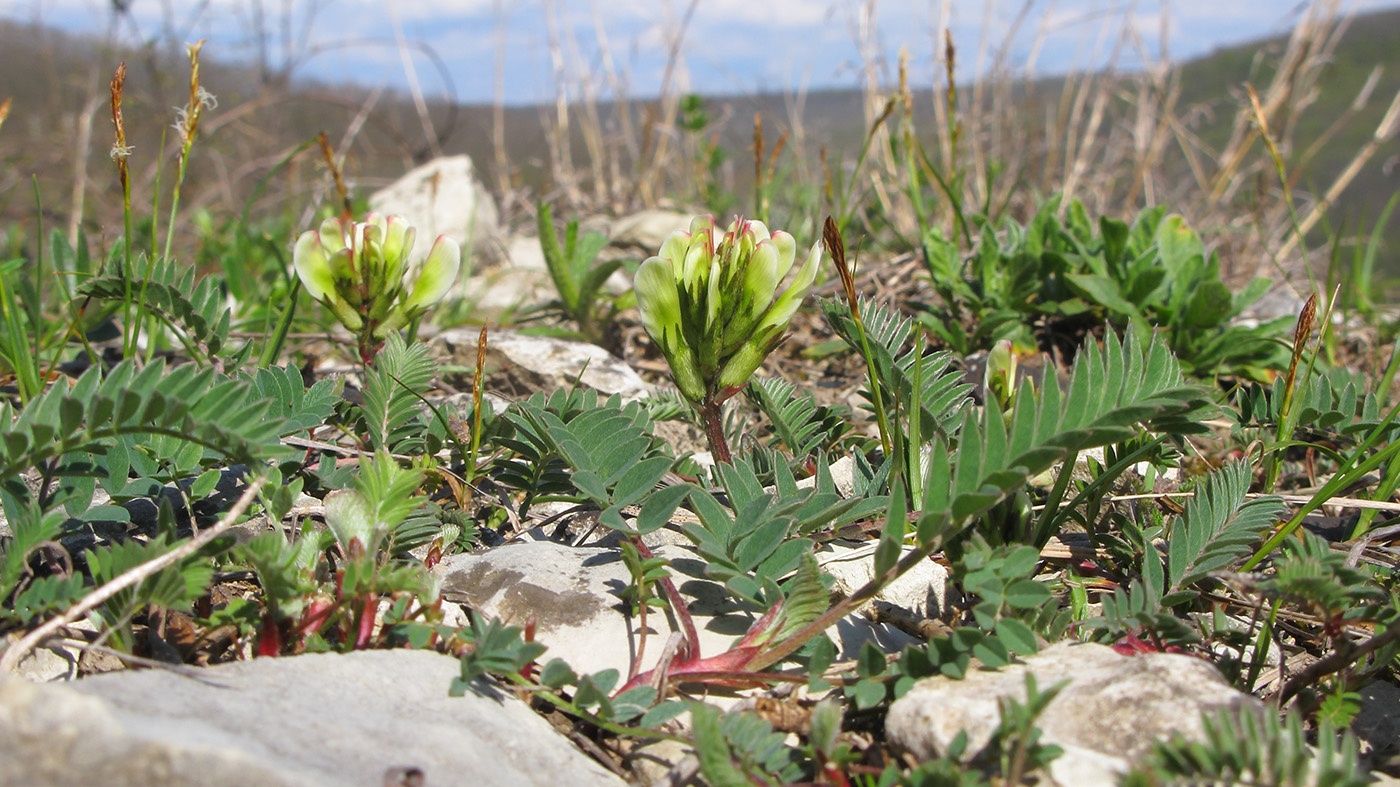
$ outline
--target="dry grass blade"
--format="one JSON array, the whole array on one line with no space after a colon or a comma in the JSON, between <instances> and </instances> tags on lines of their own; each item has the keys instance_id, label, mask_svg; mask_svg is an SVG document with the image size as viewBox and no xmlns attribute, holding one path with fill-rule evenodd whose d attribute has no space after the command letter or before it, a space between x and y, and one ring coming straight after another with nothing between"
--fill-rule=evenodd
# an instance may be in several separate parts
<instances>
[{"instance_id":1,"label":"dry grass blade","mask_svg":"<svg viewBox=\"0 0 1400 787\"><path fill-rule=\"evenodd\" d=\"M1360 172L1364 166L1400 129L1400 92L1397 92L1380 123L1368 140L1336 178L1322 198L1318 200L1309 213L1299 224L1299 231L1289 237L1279 250L1279 256L1287 256L1296 248L1299 236L1305 236L1324 216Z\"/></svg>"},{"instance_id":2,"label":"dry grass blade","mask_svg":"<svg viewBox=\"0 0 1400 787\"><path fill-rule=\"evenodd\" d=\"M405 76L408 81L413 104L418 116L430 152L434 158L442 157L442 151L417 74L407 42L403 33L401 21L395 4L390 4L388 9L394 33L394 38Z\"/></svg>"}]
</instances>

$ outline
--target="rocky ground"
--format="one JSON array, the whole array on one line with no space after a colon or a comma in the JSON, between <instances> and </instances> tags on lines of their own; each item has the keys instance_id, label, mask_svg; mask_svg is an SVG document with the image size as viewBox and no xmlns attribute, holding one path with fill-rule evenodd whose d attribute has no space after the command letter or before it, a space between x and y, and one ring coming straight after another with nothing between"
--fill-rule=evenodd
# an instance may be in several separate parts
<instances>
[{"instance_id":1,"label":"rocky ground","mask_svg":"<svg viewBox=\"0 0 1400 787\"><path fill-rule=\"evenodd\" d=\"M690 783L698 772L695 756L686 746L668 742L630 749L605 748L562 716L537 713L526 697L487 678L477 679L464 697L448 697L448 686L460 669L454 657L428 651L398 650L253 659L198 668L148 661L152 669L128 669L69 643L35 650L12 675L0 675L0 785L81 784L132 785L577 785ZM1060 643L999 672L972 671L966 679L926 678L895 703L878 726L846 732L920 759L945 754L961 732L973 752L986 742L999 720L999 698L1025 698L1028 674L1041 689L1064 684L1039 719L1043 742L1064 748L1047 777L1063 787L1110 785L1156 741L1177 734L1199 737L1201 712L1266 713L1259 701L1230 687L1209 662L1183 654L1128 654L1103 645ZM675 623L658 612L641 633L618 594L630 582L615 541L568 516L540 524L563 510L542 505L496 543L471 554L455 554L433 568L442 588L447 623L464 623L467 610L525 626L549 649L540 662L561 656L580 674L612 668L625 675L642 648L644 669L659 661ZM629 365L600 347L499 328L490 332L489 391L503 399L574 383L633 400L650 392L659 368ZM937 620L948 604L947 568L930 560L828 631L842 660L853 660L867 642L893 654L916 639L907 622ZM502 235L486 213L477 217L468 227L425 226L422 233L473 231L486 248L470 294L482 314L519 314L552 293L537 238ZM656 554L668 559L698 625L703 656L725 651L751 624L714 585L698 578L690 543L669 529L647 537ZM801 730L813 696L803 687L781 691L712 691L693 697L724 708L755 707L779 729ZM1353 729L1377 752L1400 752L1400 690L1379 681L1362 690L1362 711ZM686 225L686 215L650 212L607 225L616 255L657 248L666 234ZM865 544L825 547L817 557L842 593L870 578L874 551ZM429 338L435 352L447 367L474 368L478 331L455 328ZM822 389L834 401L850 396L854 384L840 381ZM676 433L679 450L699 450L698 433ZM849 493L850 464L835 466L837 487ZM382 210L411 210L387 195L377 201ZM313 516L320 500L299 502ZM801 364L793 355L778 363Z\"/></svg>"}]
</instances>

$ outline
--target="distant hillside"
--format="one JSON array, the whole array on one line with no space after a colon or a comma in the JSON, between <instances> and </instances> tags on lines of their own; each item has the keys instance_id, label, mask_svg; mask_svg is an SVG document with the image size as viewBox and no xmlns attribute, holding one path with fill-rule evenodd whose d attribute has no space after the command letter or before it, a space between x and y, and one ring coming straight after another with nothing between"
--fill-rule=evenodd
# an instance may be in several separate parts
<instances>
[{"instance_id":1,"label":"distant hillside","mask_svg":"<svg viewBox=\"0 0 1400 787\"><path fill-rule=\"evenodd\" d=\"M1386 10L1355 17L1347 28L1328 68L1324 71L1311 105L1298 115L1293 148L1283 153L1291 168L1307 156L1294 188L1322 195L1376 131L1400 86L1400 10ZM1200 137L1208 144L1223 145L1245 83L1261 84L1267 81L1273 59L1260 57L1260 53L1278 53L1286 41L1281 37L1223 49L1182 65L1183 104L1196 104L1211 112L1211 120L1200 128ZM1371 229L1388 201L1400 190L1400 140L1392 135L1369 162L1364 165L1328 215L1332 225L1352 233ZM1390 276L1400 275L1400 209L1396 210L1384 231L1386 268ZM1367 103L1352 113L1351 106L1377 67L1381 68ZM1339 118L1346 121L1317 147L1313 147ZM1319 243L1326 236L1315 230L1312 240Z\"/></svg>"},{"instance_id":2,"label":"distant hillside","mask_svg":"<svg viewBox=\"0 0 1400 787\"><path fill-rule=\"evenodd\" d=\"M1293 177L1291 184L1302 210L1327 191L1373 136L1400 88L1400 8L1354 16L1346 26L1312 96L1286 104L1274 119L1273 136L1286 132L1293 144L1281 152ZM1248 106L1246 83L1262 90L1274 76L1273 70L1289 40L1283 36L1226 47L1178 65L1180 92L1175 111L1190 124L1189 130L1206 149L1218 152L1227 143L1239 109ZM1316 247L1326 243L1328 227L1353 235L1370 232L1387 204L1400 190L1400 139L1393 134L1358 171L1327 215L1327 221L1310 232L1309 242ZM805 121L810 137L854 148L861 140L862 97L858 91L831 91L807 96ZM1053 112L1065 86L1065 79L1051 76L1020 87L1015 91L1028 118ZM1400 210L1398 206L1382 231L1381 268L1388 277L1400 277ZM782 97L762 97L754 99L717 99L761 108L766 116L783 117L786 111ZM746 145L747 126L732 131L729 137L742 147ZM1105 127L1132 121L1110 109ZM1369 81L1369 98L1358 107L1352 107ZM1325 263L1325 249L1313 255L1315 266ZM1188 177L1185 159L1178 161L1178 175ZM928 96L916 94L916 104L926 109ZM960 95L965 101L971 93L971 86L961 86ZM753 109L740 119L747 123Z\"/></svg>"},{"instance_id":3,"label":"distant hillside","mask_svg":"<svg viewBox=\"0 0 1400 787\"><path fill-rule=\"evenodd\" d=\"M134 149L138 188L156 180L161 136L187 92L184 52L156 49L113 51L97 41L0 21L0 100L11 95L15 103L0 135L0 224L30 228L35 211L30 176L39 177L47 227L66 227L75 204L72 187L79 177L78 156L85 163L84 222L88 227L113 227L119 202L108 152L112 138L106 84L118 59L129 61L126 114ZM220 99L219 109L207 115L189 177L187 208L233 215L272 168L300 144L324 129L337 149L362 113L368 112L348 152L346 170L355 185L372 189L432 155L416 110L407 96L391 93L375 96L369 88L293 82L290 87L276 74L222 63L215 49L204 53L204 85ZM655 128L656 102L631 102L627 107L635 149L658 144L685 145L691 160L706 142L717 141L728 157L716 170L737 194L751 187L751 137L754 113L762 114L770 147L781 131L800 127L802 139L789 139L789 155L800 142L806 177L821 181L817 150L825 147L834 162L854 156L865 133L864 96L854 89L802 95L712 96L702 102L708 124L691 131ZM1308 156L1294 189L1321 194L1370 137L1400 85L1400 11L1391 10L1354 18L1306 111L1298 115L1291 149L1284 152L1290 166ZM506 108L503 114L510 182L495 172L492 107L432 105L428 110L441 152L471 154L491 187L514 186L555 195L559 187L550 158L549 131L554 108ZM1209 149L1225 143L1242 101L1244 83L1265 85L1286 39L1278 38L1228 48L1180 65L1181 93L1176 112L1193 117L1191 132ZM1400 185L1400 146L1391 138L1362 170L1329 215L1332 226L1369 226ZM306 193L324 183L312 158L306 157L279 176L264 209L281 210L287 194ZM1015 87L1016 100L1031 125L1056 108L1065 81L1053 78ZM581 175L588 175L590 141L578 128L591 122L583 107L575 110L571 150ZM1393 216L1384 234L1387 271L1400 276L1400 215ZM608 134L620 133L624 119L618 106L597 106L596 123ZM1383 68L1367 105L1349 116L1348 108L1376 65ZM916 94L921 133L932 131L928 94ZM1103 136L1127 121L1110 106ZM1339 117L1347 122L1315 150L1309 149ZM523 202L506 208L520 223L528 220ZM166 140L164 164L173 161L173 142ZM1188 176L1184 158L1177 174Z\"/></svg>"}]
</instances>

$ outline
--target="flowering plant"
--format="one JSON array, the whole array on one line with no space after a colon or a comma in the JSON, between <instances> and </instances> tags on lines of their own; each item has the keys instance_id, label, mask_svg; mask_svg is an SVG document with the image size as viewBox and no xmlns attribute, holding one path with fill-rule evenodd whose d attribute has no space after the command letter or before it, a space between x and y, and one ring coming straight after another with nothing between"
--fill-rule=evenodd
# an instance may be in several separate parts
<instances>
[{"instance_id":1,"label":"flowering plant","mask_svg":"<svg viewBox=\"0 0 1400 787\"><path fill-rule=\"evenodd\" d=\"M419 318L450 289L460 270L460 249L457 243L444 235L438 237L409 285L409 258L414 246L416 231L403 217L370 214L363 223L335 217L326 219L317 230L305 232L297 240L294 251L294 267L308 294L328 307L341 323L357 334L361 359L369 363L389 333Z\"/></svg>"},{"instance_id":2,"label":"flowering plant","mask_svg":"<svg viewBox=\"0 0 1400 787\"><path fill-rule=\"evenodd\" d=\"M820 243L814 245L789 287L779 295L778 288L793 266L797 247L792 235L782 231L770 233L763 222L737 219L720 235L711 215L693 218L689 232L675 232L665 240L658 254L644 261L635 275L634 284L644 328L665 354L679 390L702 416L713 453L720 462L729 459L719 420L719 406L743 388L754 371L783 338L792 318L812 285L821 257Z\"/></svg>"}]
</instances>

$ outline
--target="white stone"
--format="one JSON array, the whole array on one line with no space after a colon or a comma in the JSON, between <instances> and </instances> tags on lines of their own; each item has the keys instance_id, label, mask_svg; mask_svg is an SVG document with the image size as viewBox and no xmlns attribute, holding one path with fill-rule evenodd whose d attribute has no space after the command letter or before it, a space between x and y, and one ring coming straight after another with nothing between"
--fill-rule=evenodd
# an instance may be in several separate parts
<instances>
[{"instance_id":1,"label":"white stone","mask_svg":"<svg viewBox=\"0 0 1400 787\"><path fill-rule=\"evenodd\" d=\"M860 612L873 607L877 601L883 601L903 608L922 618L939 618L945 608L948 576L947 569L935 562L925 559L879 591L876 596L861 607ZM852 547L833 543L818 553L818 561L822 568L836 579L832 589L849 597L874 578L874 546ZM903 553L908 554L913 548L907 548Z\"/></svg>"},{"instance_id":2,"label":"white stone","mask_svg":"<svg viewBox=\"0 0 1400 787\"><path fill-rule=\"evenodd\" d=\"M530 389L547 391L571 386L575 380L604 394L620 394L624 400L631 401L646 396L651 389L632 368L600 347L587 343L540 336L531 336L499 328L488 335L488 352L497 354L509 364L533 375ZM433 344L441 346L451 357L453 363L470 367L474 365L479 329L444 330L431 340Z\"/></svg>"},{"instance_id":3,"label":"white stone","mask_svg":"<svg viewBox=\"0 0 1400 787\"><path fill-rule=\"evenodd\" d=\"M478 679L463 698L449 697L448 688L461 671L457 659L427 651L393 650L252 660L202 669L195 678L160 670L112 673L62 685L39 685L0 675L0 785L102 784L110 787L180 785L322 785L380 787L393 769L417 768L428 785L623 785L622 781L584 754L515 696Z\"/></svg>"},{"instance_id":4,"label":"white stone","mask_svg":"<svg viewBox=\"0 0 1400 787\"><path fill-rule=\"evenodd\" d=\"M650 255L656 253L666 238L672 233L678 231L688 231L693 214L653 209L642 211L616 220L611 227L611 243L616 246L633 246L646 251Z\"/></svg>"},{"instance_id":5,"label":"white stone","mask_svg":"<svg viewBox=\"0 0 1400 787\"><path fill-rule=\"evenodd\" d=\"M476 177L473 162L468 156L458 155L436 159L414 169L389 186L372 194L369 199L370 209L378 213L403 216L417 229L414 258L427 254L437 236L445 235L460 243L465 250L496 235L499 221L496 208L489 194Z\"/></svg>"},{"instance_id":6,"label":"white stone","mask_svg":"<svg viewBox=\"0 0 1400 787\"><path fill-rule=\"evenodd\" d=\"M442 579L442 593L448 602L460 602L480 613L520 627L534 621L536 640L550 647L540 663L555 657L563 658L577 673L588 674L611 668L626 676L638 645L637 621L625 617L627 607L617 594L632 581L617 549L571 547L548 541L529 541L505 545L477 555L452 555L433 569ZM704 657L725 652L748 628L749 619L741 615L720 615L696 625ZM673 629L664 612L653 610L648 615L648 630L642 669L653 667ZM699 616L716 612L697 601L691 612ZM673 579L679 587L692 580L673 573ZM673 556L669 550L660 549L658 555Z\"/></svg>"},{"instance_id":7,"label":"white stone","mask_svg":"<svg viewBox=\"0 0 1400 787\"><path fill-rule=\"evenodd\" d=\"M460 284L463 299L471 305L471 313L482 319L490 318L507 322L517 313L548 302L557 296L553 283L545 272L524 268L503 267L490 271L477 273Z\"/></svg>"},{"instance_id":8,"label":"white stone","mask_svg":"<svg viewBox=\"0 0 1400 787\"><path fill-rule=\"evenodd\" d=\"M638 620L626 618L627 607L618 595L632 581L617 549L572 547L548 541L521 541L475 555L453 555L434 568L445 599L519 627L534 621L536 640L550 648L540 662L559 656L578 673L585 674L611 668L626 676L638 646ZM696 626L702 658L726 653L754 622L718 584L692 577L703 570L703 564L691 549L663 545L652 552L670 561L672 579L682 594ZM914 640L891 626L875 626L853 613L827 631L836 643L841 658L853 658L867 640L890 652L895 652ZM671 633L679 630L663 611L653 609L648 615L648 630L641 670L654 667Z\"/></svg>"},{"instance_id":9,"label":"white stone","mask_svg":"<svg viewBox=\"0 0 1400 787\"><path fill-rule=\"evenodd\" d=\"M80 655L75 649L67 646L55 646L35 648L25 655L15 667L15 674L27 680L38 683L69 680L76 677ZM8 638L10 644L17 640L18 636L12 634Z\"/></svg>"},{"instance_id":10,"label":"white stone","mask_svg":"<svg viewBox=\"0 0 1400 787\"><path fill-rule=\"evenodd\" d=\"M855 464L852 456L842 456L828 467L836 491L844 498L854 497L854 478ZM798 488L813 488L816 483L816 476L800 479L797 483Z\"/></svg>"},{"instance_id":11,"label":"white stone","mask_svg":"<svg viewBox=\"0 0 1400 787\"><path fill-rule=\"evenodd\" d=\"M1043 742L1061 745L1067 751L1051 769L1053 779L1066 787L1112 785L1131 763L1148 754L1153 743L1178 733L1198 740L1202 735L1201 714L1227 709L1233 712L1264 712L1260 701L1232 688L1209 662L1183 655L1158 653L1125 656L1104 645L1063 642L998 671L970 670L962 681L939 676L923 679L891 706L885 726L889 741L923 760L941 755L961 730L968 735L967 757L985 748L999 722L998 699L1007 696L1025 700L1025 674L1034 673L1040 691L1047 690L1064 678L1069 681L1037 720Z\"/></svg>"},{"instance_id":12,"label":"white stone","mask_svg":"<svg viewBox=\"0 0 1400 787\"><path fill-rule=\"evenodd\" d=\"M1371 750L1382 756L1390 756L1400 751L1400 689L1393 684L1383 681L1375 681L1360 690L1361 708L1352 724L1352 729L1360 739L1369 744Z\"/></svg>"},{"instance_id":13,"label":"white stone","mask_svg":"<svg viewBox=\"0 0 1400 787\"><path fill-rule=\"evenodd\" d=\"M538 237L530 236L513 236L505 242L505 253L506 263L509 267L517 269L548 272L548 265Z\"/></svg>"}]
</instances>

